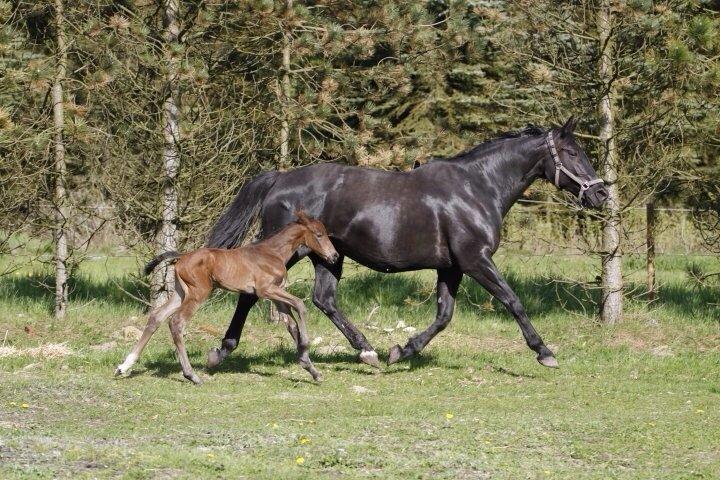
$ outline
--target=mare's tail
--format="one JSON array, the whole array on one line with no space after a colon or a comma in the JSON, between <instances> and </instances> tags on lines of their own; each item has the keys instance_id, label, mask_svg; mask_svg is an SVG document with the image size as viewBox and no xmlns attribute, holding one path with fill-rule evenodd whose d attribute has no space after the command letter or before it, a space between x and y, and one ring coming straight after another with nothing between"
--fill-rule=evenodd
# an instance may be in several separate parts
<instances>
[{"instance_id":1,"label":"mare's tail","mask_svg":"<svg viewBox=\"0 0 720 480\"><path fill-rule=\"evenodd\" d=\"M258 175L242 186L231 203L213 226L205 246L216 248L231 248L239 244L249 230L254 218L259 212L263 202L281 173L274 171Z\"/></svg>"}]
</instances>

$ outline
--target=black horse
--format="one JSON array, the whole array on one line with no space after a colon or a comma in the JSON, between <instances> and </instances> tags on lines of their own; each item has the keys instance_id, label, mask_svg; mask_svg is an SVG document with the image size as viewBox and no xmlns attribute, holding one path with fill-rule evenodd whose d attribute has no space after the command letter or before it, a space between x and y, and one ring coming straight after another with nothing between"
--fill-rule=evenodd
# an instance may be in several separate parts
<instances>
[{"instance_id":1,"label":"black horse","mask_svg":"<svg viewBox=\"0 0 720 480\"><path fill-rule=\"evenodd\" d=\"M529 347L537 353L537 360L547 367L557 367L557 362L533 327L519 299L499 272L491 258L499 245L502 220L511 207L535 180L542 177L575 195L582 205L597 208L607 200L607 192L573 134L576 122L572 117L562 127L546 131L533 127L483 143L453 158L433 161L408 172L392 172L328 163L312 165L285 172L265 172L245 184L211 231L207 244L212 247L229 247L238 243L246 234L254 217L260 214L261 236L270 235L291 221L293 210L303 208L324 223L341 258L333 265L310 253L315 270L313 301L332 321L360 354L360 361L379 367L377 355L365 337L339 310L336 300L344 255L378 272L396 272L429 269L437 270L437 313L435 321L424 331L410 339L405 347L395 346L390 351L388 365L420 352L438 332L444 329L452 317L457 290L464 274L473 278L502 303L515 318ZM257 300L257 296L242 294L220 349L212 349L208 356L208 367L216 366L236 347L248 312ZM310 252L300 252L289 262L290 266Z\"/></svg>"}]
</instances>

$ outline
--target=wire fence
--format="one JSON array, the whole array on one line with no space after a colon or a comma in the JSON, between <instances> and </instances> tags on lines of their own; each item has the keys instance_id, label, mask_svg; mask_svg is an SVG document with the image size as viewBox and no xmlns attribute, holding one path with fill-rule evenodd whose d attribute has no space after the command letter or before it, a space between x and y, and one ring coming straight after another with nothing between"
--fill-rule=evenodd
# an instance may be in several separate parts
<instances>
[{"instance_id":1,"label":"wire fence","mask_svg":"<svg viewBox=\"0 0 720 480\"><path fill-rule=\"evenodd\" d=\"M572 203L550 200L520 199L507 215L503 226L501 247L496 256L539 257L553 256L570 258L602 253L602 226L599 212L582 209ZM713 257L718 256L707 248L692 219L694 209L678 207L654 207L658 217L654 234L656 239L656 255L674 257L690 255L702 257ZM123 246L118 240L110 214L101 229L110 232L106 234L95 234L96 240L88 242L74 254L84 261L96 261L111 258L137 258L144 253L136 248ZM645 253L647 235L644 206L628 206L623 209L623 254L628 255L641 255ZM52 261L52 253L46 249L43 253L29 247L25 252L21 246L13 250L12 257L31 259L46 262ZM83 206L84 213L90 210L113 212L113 207L108 205ZM107 250L108 246L118 249L117 253L98 253L98 250ZM189 245L200 245L204 239L195 239ZM48 238L44 241L48 243L52 240Z\"/></svg>"}]
</instances>

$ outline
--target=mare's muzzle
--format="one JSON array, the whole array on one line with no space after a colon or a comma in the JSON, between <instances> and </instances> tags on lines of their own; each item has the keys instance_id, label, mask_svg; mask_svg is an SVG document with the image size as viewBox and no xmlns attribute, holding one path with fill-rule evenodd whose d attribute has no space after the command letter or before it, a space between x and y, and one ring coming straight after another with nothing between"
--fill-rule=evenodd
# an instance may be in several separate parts
<instances>
[{"instance_id":1,"label":"mare's muzzle","mask_svg":"<svg viewBox=\"0 0 720 480\"><path fill-rule=\"evenodd\" d=\"M584 206L592 208L599 208L607 201L608 197L608 191L602 183L597 183L590 186L585 191L583 196L581 202Z\"/></svg>"}]
</instances>

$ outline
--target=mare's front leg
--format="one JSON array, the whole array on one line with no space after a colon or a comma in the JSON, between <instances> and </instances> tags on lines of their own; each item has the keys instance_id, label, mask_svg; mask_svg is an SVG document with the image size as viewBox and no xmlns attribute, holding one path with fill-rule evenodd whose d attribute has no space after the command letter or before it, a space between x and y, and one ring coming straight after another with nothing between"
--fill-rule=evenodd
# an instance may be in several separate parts
<instances>
[{"instance_id":1,"label":"mare's front leg","mask_svg":"<svg viewBox=\"0 0 720 480\"><path fill-rule=\"evenodd\" d=\"M239 296L238 301L234 315L222 341L220 349L214 348L209 351L207 355L207 367L212 368L218 366L232 351L236 349L248 314L250 310L258 300L257 296L253 294L241 293Z\"/></svg>"},{"instance_id":2,"label":"mare's front leg","mask_svg":"<svg viewBox=\"0 0 720 480\"><path fill-rule=\"evenodd\" d=\"M456 266L448 269L438 270L437 289L437 312L435 321L424 331L409 339L405 347L401 347L398 344L391 348L387 363L389 365L405 359L418 353L441 331L446 328L452 317L454 309L456 294L462 278L462 273Z\"/></svg>"},{"instance_id":3,"label":"mare's front leg","mask_svg":"<svg viewBox=\"0 0 720 480\"><path fill-rule=\"evenodd\" d=\"M380 364L376 353L365 337L344 315L337 305L337 287L341 276L344 257L340 256L334 264L329 264L315 255L310 255L311 259L315 268L315 281L313 291L313 302L335 325L347 339L353 348L360 351L359 360L380 369Z\"/></svg>"},{"instance_id":4,"label":"mare's front leg","mask_svg":"<svg viewBox=\"0 0 720 480\"><path fill-rule=\"evenodd\" d=\"M541 338L532 325L519 298L507 283L488 254L481 254L481 256L475 259L472 265L464 267L465 273L473 278L479 283L491 294L500 301L515 318L530 349L536 352L538 362L545 366L554 368L558 367L558 363L553 354L543 342Z\"/></svg>"}]
</instances>

